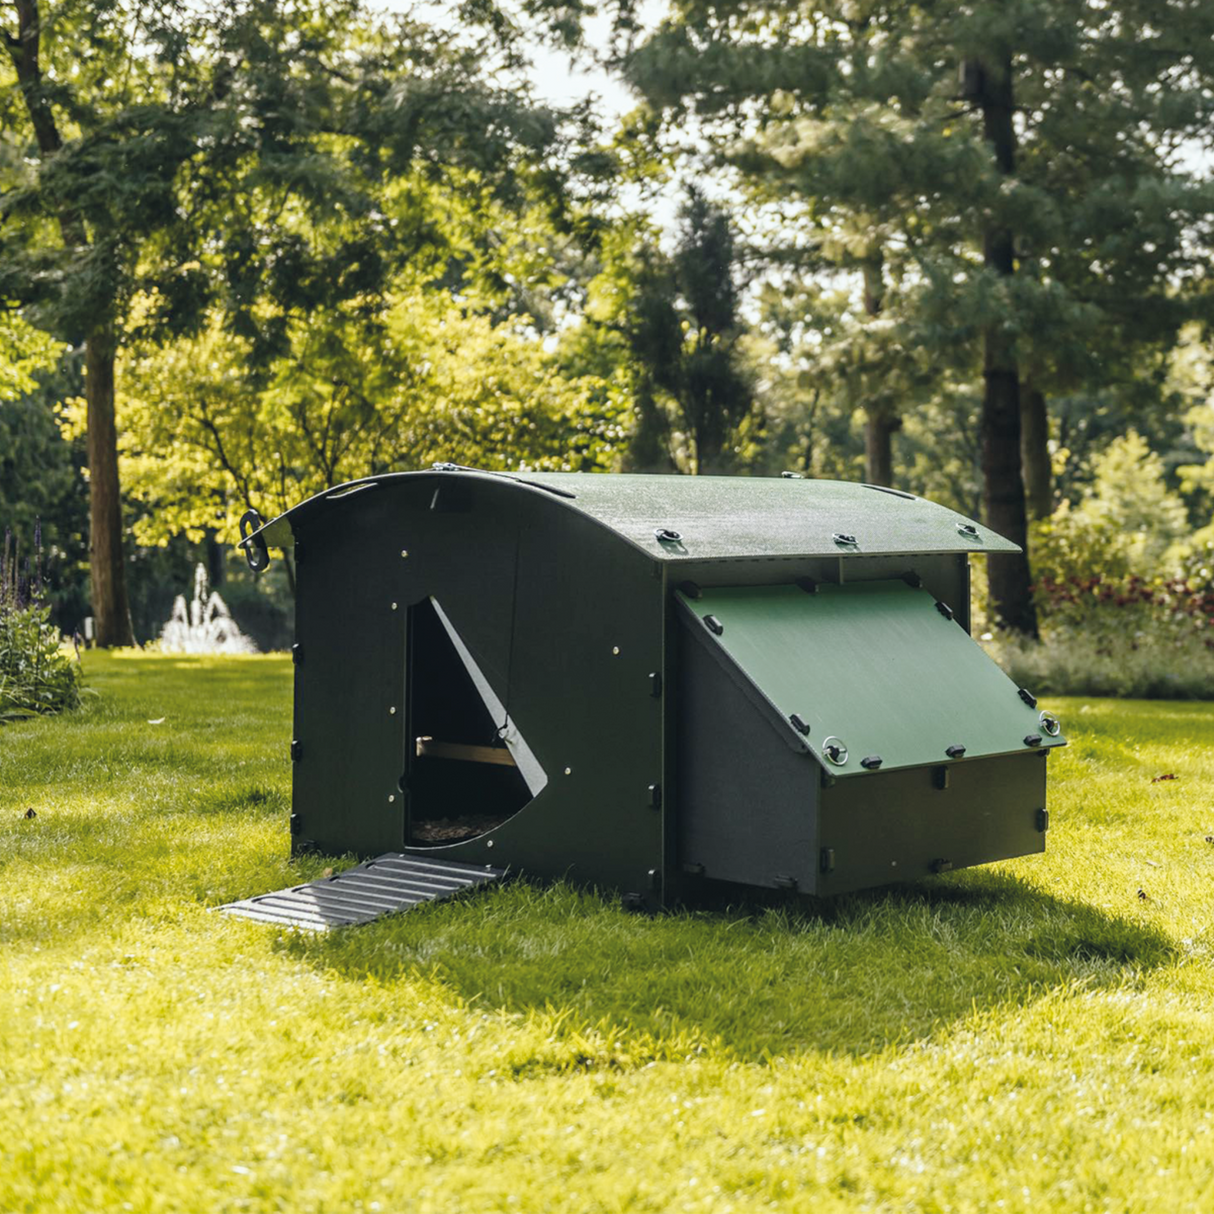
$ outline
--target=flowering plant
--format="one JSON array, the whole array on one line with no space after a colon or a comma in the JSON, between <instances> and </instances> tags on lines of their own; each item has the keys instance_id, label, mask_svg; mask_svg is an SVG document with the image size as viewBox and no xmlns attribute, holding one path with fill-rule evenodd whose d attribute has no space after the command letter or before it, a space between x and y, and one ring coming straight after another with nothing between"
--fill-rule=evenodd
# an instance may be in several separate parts
<instances>
[{"instance_id":1,"label":"flowering plant","mask_svg":"<svg viewBox=\"0 0 1214 1214\"><path fill-rule=\"evenodd\" d=\"M35 529L35 562L32 572L27 558L23 571L11 533L6 531L0 554L0 720L61 711L77 707L80 697L80 668L63 649L59 632L50 622L50 609L41 602L42 592L40 532Z\"/></svg>"}]
</instances>

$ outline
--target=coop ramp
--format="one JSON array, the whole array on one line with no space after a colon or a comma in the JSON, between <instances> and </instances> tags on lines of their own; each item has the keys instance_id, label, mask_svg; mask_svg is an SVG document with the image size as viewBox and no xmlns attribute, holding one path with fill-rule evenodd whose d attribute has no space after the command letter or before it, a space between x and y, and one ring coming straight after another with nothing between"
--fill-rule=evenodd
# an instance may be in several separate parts
<instances>
[{"instance_id":1,"label":"coop ramp","mask_svg":"<svg viewBox=\"0 0 1214 1214\"><path fill-rule=\"evenodd\" d=\"M399 853L388 853L328 877L216 907L221 914L317 932L371 922L383 916L403 911L422 903L441 900L462 892L501 881L506 870L455 862L438 862Z\"/></svg>"}]
</instances>

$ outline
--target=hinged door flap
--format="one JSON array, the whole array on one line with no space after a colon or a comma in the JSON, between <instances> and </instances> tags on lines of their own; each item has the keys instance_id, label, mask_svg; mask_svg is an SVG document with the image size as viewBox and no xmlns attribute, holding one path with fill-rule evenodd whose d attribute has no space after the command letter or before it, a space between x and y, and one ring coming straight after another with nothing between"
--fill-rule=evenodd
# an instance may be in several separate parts
<instances>
[{"instance_id":1,"label":"hinged door flap","mask_svg":"<svg viewBox=\"0 0 1214 1214\"><path fill-rule=\"evenodd\" d=\"M939 609L931 593L896 580L819 585L812 593L795 585L703 588L695 600L678 591L683 606L700 621L703 641L719 647L770 706L785 728L810 748L828 772L841 777L1061 746L1066 739L1043 729L1042 714L1019 697L1019 690L952 617Z\"/></svg>"}]
</instances>

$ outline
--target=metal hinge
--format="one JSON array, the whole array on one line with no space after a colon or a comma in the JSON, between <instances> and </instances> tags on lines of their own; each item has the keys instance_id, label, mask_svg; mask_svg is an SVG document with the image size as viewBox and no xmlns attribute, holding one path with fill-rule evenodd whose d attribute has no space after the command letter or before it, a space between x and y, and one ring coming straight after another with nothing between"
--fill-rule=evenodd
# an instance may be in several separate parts
<instances>
[{"instance_id":1,"label":"metal hinge","mask_svg":"<svg viewBox=\"0 0 1214 1214\"><path fill-rule=\"evenodd\" d=\"M290 744L290 756L292 761L297 761L301 758L302 748L299 739L293 739Z\"/></svg>"},{"instance_id":2,"label":"metal hinge","mask_svg":"<svg viewBox=\"0 0 1214 1214\"><path fill-rule=\"evenodd\" d=\"M1037 808L1035 815L1036 828L1038 832L1045 833L1049 828L1049 811L1043 808Z\"/></svg>"},{"instance_id":3,"label":"metal hinge","mask_svg":"<svg viewBox=\"0 0 1214 1214\"><path fill-rule=\"evenodd\" d=\"M292 660L294 665L301 665L304 660L304 651L301 643L296 643L292 645Z\"/></svg>"},{"instance_id":4,"label":"metal hinge","mask_svg":"<svg viewBox=\"0 0 1214 1214\"><path fill-rule=\"evenodd\" d=\"M823 873L830 873L834 871L835 867L835 849L828 847L823 847L820 852L820 871Z\"/></svg>"}]
</instances>

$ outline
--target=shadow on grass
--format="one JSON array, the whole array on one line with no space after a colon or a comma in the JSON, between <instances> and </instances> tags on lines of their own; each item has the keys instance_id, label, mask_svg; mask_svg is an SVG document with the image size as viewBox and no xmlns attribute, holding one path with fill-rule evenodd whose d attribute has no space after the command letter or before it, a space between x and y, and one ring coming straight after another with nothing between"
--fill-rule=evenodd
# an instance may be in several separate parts
<instances>
[{"instance_id":1,"label":"shadow on grass","mask_svg":"<svg viewBox=\"0 0 1214 1214\"><path fill-rule=\"evenodd\" d=\"M685 1055L688 1042L726 1050L742 1061L756 1061L814 1050L860 1055L929 1036L977 1010L1028 1002L1058 987L1112 985L1172 958L1165 936L1087 905L1051 897L1006 874L983 872L914 887L898 887L834 900L686 911L648 919L621 911L615 901L559 883L545 888L519 883L451 903L425 906L366 927L319 937L285 936L279 947L330 972L389 983L419 975L438 981L474 1006L512 1013L554 1013L569 1033L598 1028L647 1039L652 1056Z\"/></svg>"}]
</instances>

